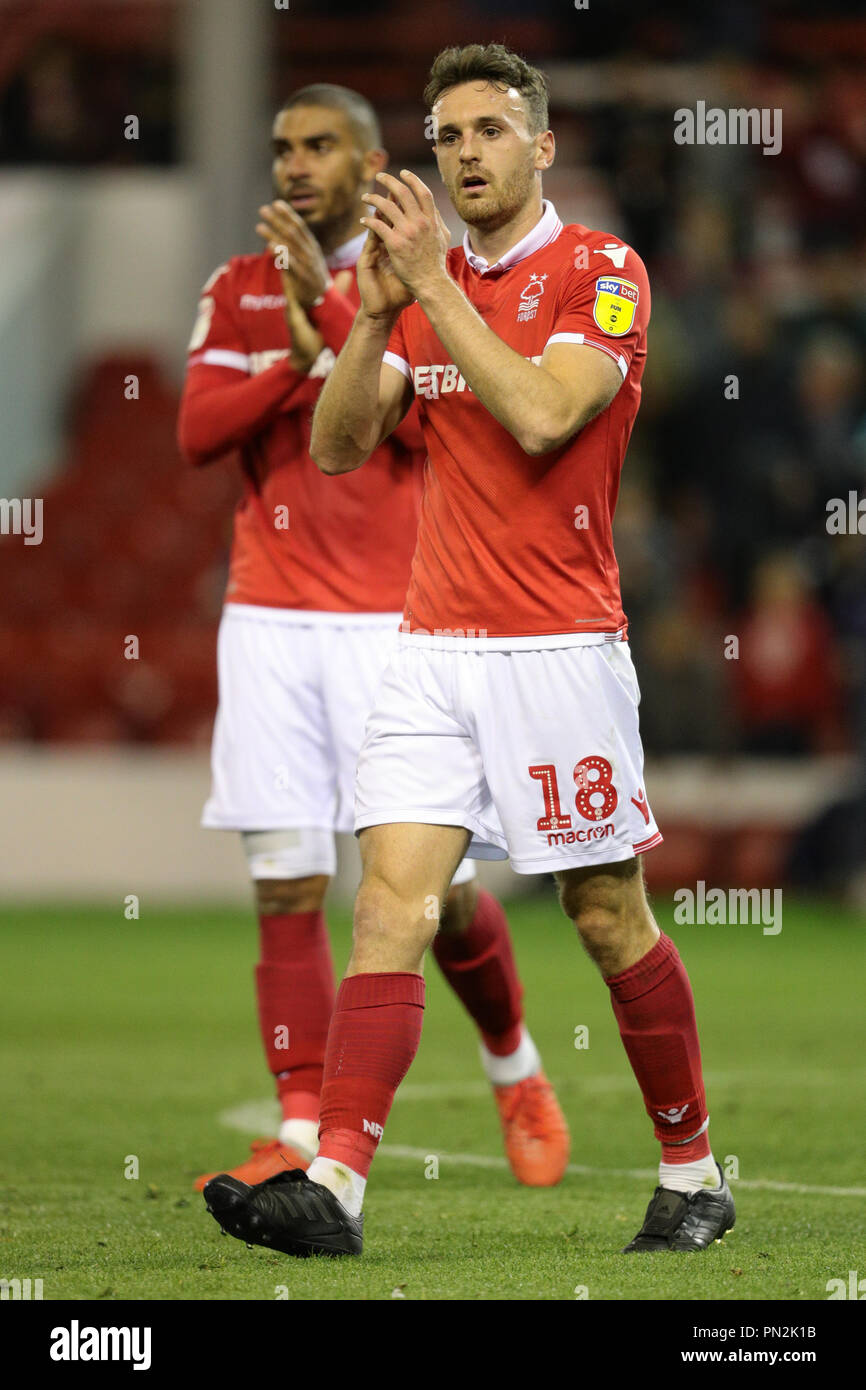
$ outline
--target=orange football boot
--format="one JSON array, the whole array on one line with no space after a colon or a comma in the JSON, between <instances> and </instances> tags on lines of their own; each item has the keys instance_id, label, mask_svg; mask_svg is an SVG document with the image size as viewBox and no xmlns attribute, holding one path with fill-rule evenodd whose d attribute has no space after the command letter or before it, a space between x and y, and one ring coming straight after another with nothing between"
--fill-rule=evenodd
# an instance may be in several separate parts
<instances>
[{"instance_id":1,"label":"orange football boot","mask_svg":"<svg viewBox=\"0 0 866 1390\"><path fill-rule=\"evenodd\" d=\"M568 1127L552 1086L542 1071L530 1077L511 1085L493 1087L504 1135L506 1156L516 1178L526 1186L555 1186L562 1179L568 1163L570 1144Z\"/></svg>"},{"instance_id":2,"label":"orange football boot","mask_svg":"<svg viewBox=\"0 0 866 1390\"><path fill-rule=\"evenodd\" d=\"M251 1143L252 1157L246 1160L233 1169L227 1171L229 1175L251 1185L255 1185L280 1172L295 1169L307 1170L312 1160L301 1156L299 1152L290 1146L283 1145L278 1138L271 1139L261 1138ZM219 1174L215 1172L202 1175L195 1180L194 1189L200 1192L210 1180Z\"/></svg>"}]
</instances>

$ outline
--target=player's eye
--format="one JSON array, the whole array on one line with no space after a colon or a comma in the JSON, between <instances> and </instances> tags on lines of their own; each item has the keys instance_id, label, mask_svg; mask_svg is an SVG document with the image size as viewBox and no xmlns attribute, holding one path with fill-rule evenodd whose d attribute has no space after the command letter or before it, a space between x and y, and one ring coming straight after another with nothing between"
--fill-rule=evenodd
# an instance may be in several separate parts
<instances>
[{"instance_id":1,"label":"player's eye","mask_svg":"<svg viewBox=\"0 0 866 1390\"><path fill-rule=\"evenodd\" d=\"M500 132L499 128L491 126L485 129L483 133L487 136L491 135L496 137Z\"/></svg>"}]
</instances>

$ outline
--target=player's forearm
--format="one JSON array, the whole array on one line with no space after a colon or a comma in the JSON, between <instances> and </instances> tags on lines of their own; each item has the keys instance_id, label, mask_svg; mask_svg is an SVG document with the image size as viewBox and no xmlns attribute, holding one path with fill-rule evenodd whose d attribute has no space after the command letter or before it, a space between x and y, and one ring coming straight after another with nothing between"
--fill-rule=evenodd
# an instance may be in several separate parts
<instances>
[{"instance_id":1,"label":"player's forearm","mask_svg":"<svg viewBox=\"0 0 866 1390\"><path fill-rule=\"evenodd\" d=\"M342 350L349 335L356 313L355 308L346 296L342 295L332 283L320 301L307 310L308 317L314 328L321 333L325 343L337 356Z\"/></svg>"},{"instance_id":2,"label":"player's forearm","mask_svg":"<svg viewBox=\"0 0 866 1390\"><path fill-rule=\"evenodd\" d=\"M226 383L228 372L225 368L197 367L187 381L181 402L178 424L178 440L181 451L187 462L197 466L213 461L232 449L242 447L253 440L288 404L292 395L308 378L292 368L288 361L283 360L257 375Z\"/></svg>"},{"instance_id":3,"label":"player's forearm","mask_svg":"<svg viewBox=\"0 0 866 1390\"><path fill-rule=\"evenodd\" d=\"M311 457L324 474L338 474L354 470L362 465L378 445L382 426L379 398L379 382L382 360L395 319L371 320L361 310L356 318L346 343L324 385L313 416L310 446Z\"/></svg>"},{"instance_id":4,"label":"player's forearm","mask_svg":"<svg viewBox=\"0 0 866 1390\"><path fill-rule=\"evenodd\" d=\"M513 350L489 328L453 280L445 275L427 290L419 292L418 299L432 326L473 393L528 454L539 455L549 452L567 441L575 431L574 404L561 384L551 374Z\"/></svg>"}]
</instances>

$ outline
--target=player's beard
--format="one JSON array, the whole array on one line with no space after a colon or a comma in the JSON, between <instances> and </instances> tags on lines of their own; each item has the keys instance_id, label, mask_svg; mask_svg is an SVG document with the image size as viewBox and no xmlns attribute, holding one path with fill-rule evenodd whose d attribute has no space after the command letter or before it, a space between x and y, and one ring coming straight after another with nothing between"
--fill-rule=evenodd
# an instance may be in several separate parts
<instances>
[{"instance_id":1,"label":"player's beard","mask_svg":"<svg viewBox=\"0 0 866 1390\"><path fill-rule=\"evenodd\" d=\"M343 232L352 223L357 197L352 188L344 185L326 191L319 189L312 190L318 195L318 203L310 209L296 209L298 214L319 243L327 245ZM281 188L274 182L275 198L291 203L291 194L286 190Z\"/></svg>"},{"instance_id":2,"label":"player's beard","mask_svg":"<svg viewBox=\"0 0 866 1390\"><path fill-rule=\"evenodd\" d=\"M502 183L488 182L488 187L483 196L473 199L464 196L461 185L466 173L461 172L456 182L449 191L451 200L464 223L487 232L495 231L513 220L525 206L532 194L535 182L535 169L528 163L513 170Z\"/></svg>"}]
</instances>

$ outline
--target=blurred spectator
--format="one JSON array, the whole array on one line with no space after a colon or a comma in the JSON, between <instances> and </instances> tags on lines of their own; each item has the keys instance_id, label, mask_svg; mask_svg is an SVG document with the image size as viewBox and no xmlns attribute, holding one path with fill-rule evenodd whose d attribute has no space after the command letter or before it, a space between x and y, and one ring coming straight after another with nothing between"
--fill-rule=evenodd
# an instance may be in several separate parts
<instances>
[{"instance_id":1,"label":"blurred spectator","mask_svg":"<svg viewBox=\"0 0 866 1390\"><path fill-rule=\"evenodd\" d=\"M0 162L18 164L93 165L168 164L175 159L174 63L171 55L160 56L100 47L83 40L69 38L40 41L32 47L0 93ZM130 114L138 118L137 138L127 139L125 121Z\"/></svg>"},{"instance_id":2,"label":"blurred spectator","mask_svg":"<svg viewBox=\"0 0 866 1390\"><path fill-rule=\"evenodd\" d=\"M800 754L838 751L840 744L841 689L836 652L830 622L812 596L801 567L789 554L774 553L759 563L754 576L752 600L736 627L739 638L739 658L730 663L744 751L758 754Z\"/></svg>"},{"instance_id":3,"label":"blurred spectator","mask_svg":"<svg viewBox=\"0 0 866 1390\"><path fill-rule=\"evenodd\" d=\"M707 627L685 604L675 602L658 610L647 624L636 660L642 694L640 714L642 741L658 756L720 753L730 751L734 745L732 720L729 706L725 698L722 633Z\"/></svg>"},{"instance_id":4,"label":"blurred spectator","mask_svg":"<svg viewBox=\"0 0 866 1390\"><path fill-rule=\"evenodd\" d=\"M832 566L828 583L829 609L838 632L846 690L846 701L848 718L866 776L866 534L835 536L832 552Z\"/></svg>"},{"instance_id":5,"label":"blurred spectator","mask_svg":"<svg viewBox=\"0 0 866 1390\"><path fill-rule=\"evenodd\" d=\"M781 158L796 204L796 215L805 247L809 249L843 245L865 233L864 200L866 196L866 173L864 169L864 125L866 106L861 73L840 63L831 67L803 85L809 111L805 122L788 131Z\"/></svg>"}]
</instances>

